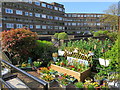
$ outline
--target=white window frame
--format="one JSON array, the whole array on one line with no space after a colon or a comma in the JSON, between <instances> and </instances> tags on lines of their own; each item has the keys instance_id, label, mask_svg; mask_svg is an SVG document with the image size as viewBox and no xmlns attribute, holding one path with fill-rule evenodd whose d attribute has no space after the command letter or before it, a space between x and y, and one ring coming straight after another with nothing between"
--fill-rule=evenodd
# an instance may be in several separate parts
<instances>
[{"instance_id":1,"label":"white window frame","mask_svg":"<svg viewBox=\"0 0 120 90\"><path fill-rule=\"evenodd\" d=\"M16 14L18 15L22 15L22 11L20 10L16 10Z\"/></svg>"},{"instance_id":2,"label":"white window frame","mask_svg":"<svg viewBox=\"0 0 120 90\"><path fill-rule=\"evenodd\" d=\"M29 28L33 29L33 25L30 25Z\"/></svg>"},{"instance_id":3,"label":"white window frame","mask_svg":"<svg viewBox=\"0 0 120 90\"><path fill-rule=\"evenodd\" d=\"M42 8L43 7L44 7L48 6L44 3L41 3Z\"/></svg>"},{"instance_id":4,"label":"white window frame","mask_svg":"<svg viewBox=\"0 0 120 90\"><path fill-rule=\"evenodd\" d=\"M6 23L6 28L14 28L14 24L12 23Z\"/></svg>"},{"instance_id":5,"label":"white window frame","mask_svg":"<svg viewBox=\"0 0 120 90\"><path fill-rule=\"evenodd\" d=\"M29 16L33 16L33 13L31 12L30 11Z\"/></svg>"},{"instance_id":6,"label":"white window frame","mask_svg":"<svg viewBox=\"0 0 120 90\"><path fill-rule=\"evenodd\" d=\"M23 26L23 24L16 24L16 28L22 28Z\"/></svg>"},{"instance_id":7,"label":"white window frame","mask_svg":"<svg viewBox=\"0 0 120 90\"><path fill-rule=\"evenodd\" d=\"M36 5L40 6L40 2L35 1L35 5Z\"/></svg>"},{"instance_id":8,"label":"white window frame","mask_svg":"<svg viewBox=\"0 0 120 90\"><path fill-rule=\"evenodd\" d=\"M0 23L0 27L2 27L2 23Z\"/></svg>"},{"instance_id":9,"label":"white window frame","mask_svg":"<svg viewBox=\"0 0 120 90\"><path fill-rule=\"evenodd\" d=\"M42 18L46 18L46 15L44 14L41 15Z\"/></svg>"},{"instance_id":10,"label":"white window frame","mask_svg":"<svg viewBox=\"0 0 120 90\"><path fill-rule=\"evenodd\" d=\"M42 29L47 29L47 26L46 25L42 25Z\"/></svg>"},{"instance_id":11,"label":"white window frame","mask_svg":"<svg viewBox=\"0 0 120 90\"><path fill-rule=\"evenodd\" d=\"M36 25L36 29L40 29L41 27L41 25Z\"/></svg>"},{"instance_id":12,"label":"white window frame","mask_svg":"<svg viewBox=\"0 0 120 90\"><path fill-rule=\"evenodd\" d=\"M30 14L27 12L25 12L25 16L28 16Z\"/></svg>"},{"instance_id":13,"label":"white window frame","mask_svg":"<svg viewBox=\"0 0 120 90\"><path fill-rule=\"evenodd\" d=\"M39 13L35 13L35 17L40 17L41 15Z\"/></svg>"},{"instance_id":14,"label":"white window frame","mask_svg":"<svg viewBox=\"0 0 120 90\"><path fill-rule=\"evenodd\" d=\"M5 8L5 12L11 14L13 14L13 9Z\"/></svg>"}]
</instances>

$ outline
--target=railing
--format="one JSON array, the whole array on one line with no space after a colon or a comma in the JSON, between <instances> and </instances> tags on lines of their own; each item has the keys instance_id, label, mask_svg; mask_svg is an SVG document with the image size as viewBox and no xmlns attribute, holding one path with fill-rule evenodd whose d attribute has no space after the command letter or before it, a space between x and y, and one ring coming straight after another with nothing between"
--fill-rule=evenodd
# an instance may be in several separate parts
<instances>
[{"instance_id":1,"label":"railing","mask_svg":"<svg viewBox=\"0 0 120 90\"><path fill-rule=\"evenodd\" d=\"M31 79L35 81L44 86L44 90L48 90L48 83L43 80L40 79L22 70L11 64L4 60L2 60L0 61L6 64L17 71L25 75Z\"/></svg>"},{"instance_id":2,"label":"railing","mask_svg":"<svg viewBox=\"0 0 120 90\"><path fill-rule=\"evenodd\" d=\"M5 88L8 88L8 90L12 90L14 89L1 78L0 79L1 86L0 86L2 89L3 84Z\"/></svg>"}]
</instances>

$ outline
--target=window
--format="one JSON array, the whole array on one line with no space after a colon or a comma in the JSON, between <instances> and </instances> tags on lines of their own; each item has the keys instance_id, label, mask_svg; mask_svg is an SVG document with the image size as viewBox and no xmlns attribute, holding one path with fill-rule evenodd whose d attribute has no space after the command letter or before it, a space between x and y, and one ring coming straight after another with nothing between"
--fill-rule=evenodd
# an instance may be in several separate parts
<instances>
[{"instance_id":1,"label":"window","mask_svg":"<svg viewBox=\"0 0 120 90\"><path fill-rule=\"evenodd\" d=\"M14 28L14 24L12 23L7 23L6 26L8 28Z\"/></svg>"},{"instance_id":2,"label":"window","mask_svg":"<svg viewBox=\"0 0 120 90\"><path fill-rule=\"evenodd\" d=\"M44 25L43 24L42 29L46 29L46 25Z\"/></svg>"},{"instance_id":3,"label":"window","mask_svg":"<svg viewBox=\"0 0 120 90\"><path fill-rule=\"evenodd\" d=\"M87 15L84 15L85 18Z\"/></svg>"},{"instance_id":4,"label":"window","mask_svg":"<svg viewBox=\"0 0 120 90\"><path fill-rule=\"evenodd\" d=\"M32 29L33 27L33 25L31 25L28 27Z\"/></svg>"},{"instance_id":5,"label":"window","mask_svg":"<svg viewBox=\"0 0 120 90\"><path fill-rule=\"evenodd\" d=\"M22 15L22 11L20 10L16 10L16 14L21 15Z\"/></svg>"},{"instance_id":6,"label":"window","mask_svg":"<svg viewBox=\"0 0 120 90\"><path fill-rule=\"evenodd\" d=\"M59 26L59 30L62 30L62 26Z\"/></svg>"},{"instance_id":7,"label":"window","mask_svg":"<svg viewBox=\"0 0 120 90\"><path fill-rule=\"evenodd\" d=\"M47 15L48 19L53 19L53 16L48 16Z\"/></svg>"},{"instance_id":8,"label":"window","mask_svg":"<svg viewBox=\"0 0 120 90\"><path fill-rule=\"evenodd\" d=\"M25 12L25 16L28 16L30 14L27 12Z\"/></svg>"},{"instance_id":9,"label":"window","mask_svg":"<svg viewBox=\"0 0 120 90\"><path fill-rule=\"evenodd\" d=\"M52 9L53 7L51 5L47 5L48 8Z\"/></svg>"},{"instance_id":10,"label":"window","mask_svg":"<svg viewBox=\"0 0 120 90\"><path fill-rule=\"evenodd\" d=\"M53 26L48 26L48 29L53 29Z\"/></svg>"},{"instance_id":11,"label":"window","mask_svg":"<svg viewBox=\"0 0 120 90\"><path fill-rule=\"evenodd\" d=\"M36 5L40 6L40 2L35 2L35 6Z\"/></svg>"},{"instance_id":12,"label":"window","mask_svg":"<svg viewBox=\"0 0 120 90\"><path fill-rule=\"evenodd\" d=\"M21 24L16 24L16 28L22 28L24 26Z\"/></svg>"},{"instance_id":13,"label":"window","mask_svg":"<svg viewBox=\"0 0 120 90\"><path fill-rule=\"evenodd\" d=\"M63 18L61 17L59 17L59 20L63 20Z\"/></svg>"},{"instance_id":14,"label":"window","mask_svg":"<svg viewBox=\"0 0 120 90\"><path fill-rule=\"evenodd\" d=\"M7 13L11 13L12 15L13 11L14 10L6 8L5 11Z\"/></svg>"},{"instance_id":15,"label":"window","mask_svg":"<svg viewBox=\"0 0 120 90\"><path fill-rule=\"evenodd\" d=\"M44 3L42 3L42 7L46 7L46 4Z\"/></svg>"},{"instance_id":16,"label":"window","mask_svg":"<svg viewBox=\"0 0 120 90\"><path fill-rule=\"evenodd\" d=\"M40 17L40 14L39 13L35 13L35 17Z\"/></svg>"},{"instance_id":17,"label":"window","mask_svg":"<svg viewBox=\"0 0 120 90\"><path fill-rule=\"evenodd\" d=\"M63 11L62 8L59 8L59 11Z\"/></svg>"},{"instance_id":18,"label":"window","mask_svg":"<svg viewBox=\"0 0 120 90\"><path fill-rule=\"evenodd\" d=\"M59 20L59 18L55 16L54 18L55 20Z\"/></svg>"},{"instance_id":19,"label":"window","mask_svg":"<svg viewBox=\"0 0 120 90\"><path fill-rule=\"evenodd\" d=\"M2 23L0 23L0 27L2 27Z\"/></svg>"},{"instance_id":20,"label":"window","mask_svg":"<svg viewBox=\"0 0 120 90\"><path fill-rule=\"evenodd\" d=\"M64 24L67 25L67 23Z\"/></svg>"},{"instance_id":21,"label":"window","mask_svg":"<svg viewBox=\"0 0 120 90\"><path fill-rule=\"evenodd\" d=\"M77 16L80 17L80 15Z\"/></svg>"},{"instance_id":22,"label":"window","mask_svg":"<svg viewBox=\"0 0 120 90\"><path fill-rule=\"evenodd\" d=\"M0 13L2 11L0 7Z\"/></svg>"},{"instance_id":23,"label":"window","mask_svg":"<svg viewBox=\"0 0 120 90\"><path fill-rule=\"evenodd\" d=\"M100 23L97 23L98 26L100 26Z\"/></svg>"},{"instance_id":24,"label":"window","mask_svg":"<svg viewBox=\"0 0 120 90\"><path fill-rule=\"evenodd\" d=\"M28 0L28 3L32 4L32 0Z\"/></svg>"},{"instance_id":25,"label":"window","mask_svg":"<svg viewBox=\"0 0 120 90\"><path fill-rule=\"evenodd\" d=\"M58 10L58 7L54 7L55 10Z\"/></svg>"},{"instance_id":26,"label":"window","mask_svg":"<svg viewBox=\"0 0 120 90\"><path fill-rule=\"evenodd\" d=\"M76 26L76 23L72 23L73 26Z\"/></svg>"},{"instance_id":27,"label":"window","mask_svg":"<svg viewBox=\"0 0 120 90\"><path fill-rule=\"evenodd\" d=\"M33 16L33 15L30 11L29 16Z\"/></svg>"},{"instance_id":28,"label":"window","mask_svg":"<svg viewBox=\"0 0 120 90\"><path fill-rule=\"evenodd\" d=\"M40 25L36 25L36 29L40 29L42 27Z\"/></svg>"},{"instance_id":29,"label":"window","mask_svg":"<svg viewBox=\"0 0 120 90\"><path fill-rule=\"evenodd\" d=\"M80 16L83 17L83 15Z\"/></svg>"},{"instance_id":30,"label":"window","mask_svg":"<svg viewBox=\"0 0 120 90\"><path fill-rule=\"evenodd\" d=\"M68 23L69 27L71 24L72 23Z\"/></svg>"},{"instance_id":31,"label":"window","mask_svg":"<svg viewBox=\"0 0 120 90\"><path fill-rule=\"evenodd\" d=\"M54 26L54 29L58 29L58 26Z\"/></svg>"},{"instance_id":32,"label":"window","mask_svg":"<svg viewBox=\"0 0 120 90\"><path fill-rule=\"evenodd\" d=\"M46 15L42 14L42 18L46 18Z\"/></svg>"},{"instance_id":33,"label":"window","mask_svg":"<svg viewBox=\"0 0 120 90\"><path fill-rule=\"evenodd\" d=\"M75 14L73 14L72 17L77 17L77 15Z\"/></svg>"}]
</instances>

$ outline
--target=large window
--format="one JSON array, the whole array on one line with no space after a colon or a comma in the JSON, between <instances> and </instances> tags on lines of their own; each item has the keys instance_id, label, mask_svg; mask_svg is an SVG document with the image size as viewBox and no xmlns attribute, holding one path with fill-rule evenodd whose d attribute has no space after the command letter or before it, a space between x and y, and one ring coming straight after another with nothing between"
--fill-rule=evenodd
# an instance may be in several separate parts
<instances>
[{"instance_id":1,"label":"large window","mask_svg":"<svg viewBox=\"0 0 120 90\"><path fill-rule=\"evenodd\" d=\"M46 7L46 4L44 3L42 3L42 7Z\"/></svg>"},{"instance_id":2,"label":"large window","mask_svg":"<svg viewBox=\"0 0 120 90\"><path fill-rule=\"evenodd\" d=\"M0 27L2 27L2 23L0 23Z\"/></svg>"},{"instance_id":3,"label":"large window","mask_svg":"<svg viewBox=\"0 0 120 90\"><path fill-rule=\"evenodd\" d=\"M42 27L40 25L36 25L36 29L40 29Z\"/></svg>"},{"instance_id":4,"label":"large window","mask_svg":"<svg viewBox=\"0 0 120 90\"><path fill-rule=\"evenodd\" d=\"M43 24L42 29L46 29L47 28L45 24L44 26Z\"/></svg>"},{"instance_id":5,"label":"large window","mask_svg":"<svg viewBox=\"0 0 120 90\"><path fill-rule=\"evenodd\" d=\"M30 11L29 16L33 16L33 15Z\"/></svg>"},{"instance_id":6,"label":"large window","mask_svg":"<svg viewBox=\"0 0 120 90\"><path fill-rule=\"evenodd\" d=\"M14 24L12 23L6 23L6 28L14 28Z\"/></svg>"},{"instance_id":7,"label":"large window","mask_svg":"<svg viewBox=\"0 0 120 90\"><path fill-rule=\"evenodd\" d=\"M73 26L76 26L76 23L72 23Z\"/></svg>"},{"instance_id":8,"label":"large window","mask_svg":"<svg viewBox=\"0 0 120 90\"><path fill-rule=\"evenodd\" d=\"M33 27L33 25L31 25L28 27L32 29Z\"/></svg>"},{"instance_id":9,"label":"large window","mask_svg":"<svg viewBox=\"0 0 120 90\"><path fill-rule=\"evenodd\" d=\"M54 19L56 20L60 20L58 19L60 18L55 16Z\"/></svg>"},{"instance_id":10,"label":"large window","mask_svg":"<svg viewBox=\"0 0 120 90\"><path fill-rule=\"evenodd\" d=\"M59 30L62 30L62 26L59 26Z\"/></svg>"},{"instance_id":11,"label":"large window","mask_svg":"<svg viewBox=\"0 0 120 90\"><path fill-rule=\"evenodd\" d=\"M25 12L25 16L28 16L30 14L27 12Z\"/></svg>"},{"instance_id":12,"label":"large window","mask_svg":"<svg viewBox=\"0 0 120 90\"><path fill-rule=\"evenodd\" d=\"M48 19L53 19L53 16L47 16Z\"/></svg>"},{"instance_id":13,"label":"large window","mask_svg":"<svg viewBox=\"0 0 120 90\"><path fill-rule=\"evenodd\" d=\"M53 29L53 26L48 26L48 29Z\"/></svg>"},{"instance_id":14,"label":"large window","mask_svg":"<svg viewBox=\"0 0 120 90\"><path fill-rule=\"evenodd\" d=\"M39 13L35 13L35 17L40 17L40 14Z\"/></svg>"},{"instance_id":15,"label":"large window","mask_svg":"<svg viewBox=\"0 0 120 90\"><path fill-rule=\"evenodd\" d=\"M58 10L58 7L54 7L55 10Z\"/></svg>"},{"instance_id":16,"label":"large window","mask_svg":"<svg viewBox=\"0 0 120 90\"><path fill-rule=\"evenodd\" d=\"M61 8L59 8L59 11L63 11L63 9Z\"/></svg>"},{"instance_id":17,"label":"large window","mask_svg":"<svg viewBox=\"0 0 120 90\"><path fill-rule=\"evenodd\" d=\"M22 11L20 10L16 10L16 14L21 15L22 15Z\"/></svg>"},{"instance_id":18,"label":"large window","mask_svg":"<svg viewBox=\"0 0 120 90\"><path fill-rule=\"evenodd\" d=\"M40 2L35 2L35 6L36 5L40 6Z\"/></svg>"},{"instance_id":19,"label":"large window","mask_svg":"<svg viewBox=\"0 0 120 90\"><path fill-rule=\"evenodd\" d=\"M61 17L59 17L59 20L63 20L63 18Z\"/></svg>"},{"instance_id":20,"label":"large window","mask_svg":"<svg viewBox=\"0 0 120 90\"><path fill-rule=\"evenodd\" d=\"M1 8L0 7L0 12L2 12Z\"/></svg>"},{"instance_id":21,"label":"large window","mask_svg":"<svg viewBox=\"0 0 120 90\"><path fill-rule=\"evenodd\" d=\"M13 9L9 9L7 8L6 7L5 12L8 13L12 14L13 13Z\"/></svg>"},{"instance_id":22,"label":"large window","mask_svg":"<svg viewBox=\"0 0 120 90\"><path fill-rule=\"evenodd\" d=\"M42 14L42 18L46 18L46 15L44 14Z\"/></svg>"},{"instance_id":23,"label":"large window","mask_svg":"<svg viewBox=\"0 0 120 90\"><path fill-rule=\"evenodd\" d=\"M16 28L22 28L24 26L21 24L16 24Z\"/></svg>"}]
</instances>

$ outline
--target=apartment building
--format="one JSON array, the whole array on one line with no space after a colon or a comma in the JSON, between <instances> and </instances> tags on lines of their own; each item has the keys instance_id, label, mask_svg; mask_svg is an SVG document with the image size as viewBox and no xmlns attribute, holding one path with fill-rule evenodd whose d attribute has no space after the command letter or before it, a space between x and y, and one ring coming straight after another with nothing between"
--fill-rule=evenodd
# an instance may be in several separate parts
<instances>
[{"instance_id":1,"label":"apartment building","mask_svg":"<svg viewBox=\"0 0 120 90\"><path fill-rule=\"evenodd\" d=\"M35 1L33 2L29 0L25 1L26 0L20 0L20 2L3 2L1 7L0 10L1 15L2 13L0 25L1 30L9 30L12 28L21 28L25 26L31 30L31 31L36 32L39 34L44 34L48 35L49 34L53 34L57 32L62 32L64 31L68 33L69 34L78 34L82 32L88 32L91 30L92 30L96 31L101 29L102 30L109 30L110 28L110 26L105 24L100 21L100 17L101 17L105 14L87 13L65 13L65 10L64 5L58 3L52 2L54 3L48 3L40 1Z\"/></svg>"},{"instance_id":2,"label":"apartment building","mask_svg":"<svg viewBox=\"0 0 120 90\"><path fill-rule=\"evenodd\" d=\"M95 31L100 30L109 30L110 29L110 25L108 24L103 23L101 20L104 15L104 14L89 13L66 13L65 16L65 32L66 30L69 34L73 34L71 33L76 34L74 33L78 34L76 33L86 32L84 31L89 32L90 30L94 31L93 30Z\"/></svg>"},{"instance_id":3,"label":"apartment building","mask_svg":"<svg viewBox=\"0 0 120 90\"><path fill-rule=\"evenodd\" d=\"M4 2L3 1L1 10L2 16L2 24L1 22L0 27L2 27L2 30L8 30L12 28L22 28L23 26L27 26L25 27L30 28L31 31L36 32L39 34L54 34L56 32L60 32L64 30L64 21L63 21L65 10L63 5L59 4L54 2L55 3L49 3L51 4L44 2L40 1L36 1L34 2L30 1L28 2Z\"/></svg>"}]
</instances>

